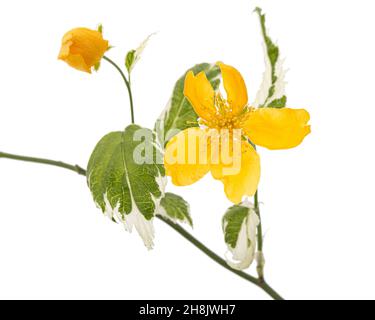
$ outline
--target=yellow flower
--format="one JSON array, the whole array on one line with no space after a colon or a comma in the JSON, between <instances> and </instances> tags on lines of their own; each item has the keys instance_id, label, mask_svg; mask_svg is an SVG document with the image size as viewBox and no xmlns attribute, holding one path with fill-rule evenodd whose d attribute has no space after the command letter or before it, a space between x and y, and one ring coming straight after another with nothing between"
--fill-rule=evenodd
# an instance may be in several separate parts
<instances>
[{"instance_id":1,"label":"yellow flower","mask_svg":"<svg viewBox=\"0 0 375 320\"><path fill-rule=\"evenodd\" d=\"M219 62L225 90L227 94L226 99L219 93L214 91L204 72L202 72L195 76L191 70L187 75L185 81L184 95L190 102L199 116L200 127L187 129L174 136L166 146L165 159L166 174L171 177L174 184L178 186L191 185L210 172L214 178L223 182L226 195L232 202L237 203L241 202L244 196L253 196L257 190L260 177L260 160L257 152L251 143L274 150L279 149L288 149L298 146L310 132L310 127L308 123L310 119L309 113L305 109L273 108L254 108L248 105L248 98L246 85L240 73L234 68ZM219 151L212 148L214 141L219 141ZM223 149L229 150L229 161L224 157ZM239 168L233 165L239 163ZM240 146L236 150L235 145Z\"/></svg>"},{"instance_id":2,"label":"yellow flower","mask_svg":"<svg viewBox=\"0 0 375 320\"><path fill-rule=\"evenodd\" d=\"M85 28L76 28L66 33L62 40L62 46L58 58L59 59L64 61L74 68L86 72L91 73L92 67L99 63L102 58L109 47L108 41L104 40L101 32Z\"/></svg>"}]
</instances>

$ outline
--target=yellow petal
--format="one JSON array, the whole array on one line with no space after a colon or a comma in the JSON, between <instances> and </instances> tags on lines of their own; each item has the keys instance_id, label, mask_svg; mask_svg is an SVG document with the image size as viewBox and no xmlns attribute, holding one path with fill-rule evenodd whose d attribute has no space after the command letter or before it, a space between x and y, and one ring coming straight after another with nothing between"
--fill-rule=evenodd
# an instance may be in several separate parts
<instances>
[{"instance_id":1,"label":"yellow petal","mask_svg":"<svg viewBox=\"0 0 375 320\"><path fill-rule=\"evenodd\" d=\"M212 119L216 112L214 105L214 98L215 92L207 78L205 72L200 72L196 77L193 72L194 71L189 71L186 76L185 80L184 89L184 95L192 105L197 114L203 119L208 120Z\"/></svg>"},{"instance_id":2,"label":"yellow petal","mask_svg":"<svg viewBox=\"0 0 375 320\"><path fill-rule=\"evenodd\" d=\"M241 112L248 103L248 95L246 85L244 80L241 74L238 70L233 67L220 62L216 63L220 67L222 75L224 85L227 95L227 99L231 106L233 111L233 113L237 114Z\"/></svg>"},{"instance_id":3,"label":"yellow petal","mask_svg":"<svg viewBox=\"0 0 375 320\"><path fill-rule=\"evenodd\" d=\"M190 128L181 132L169 141L166 147L164 159L164 163L167 175L171 176L173 184L180 186L185 186L190 185L201 179L208 173L210 168L209 163L209 141L208 130L197 128Z\"/></svg>"},{"instance_id":4,"label":"yellow petal","mask_svg":"<svg viewBox=\"0 0 375 320\"><path fill-rule=\"evenodd\" d=\"M244 141L239 141L236 147L231 146L232 151L229 152L232 156L232 161L223 161L221 155L221 163L211 165L211 172L213 177L223 182L226 195L229 200L236 204L240 203L244 196L253 196L257 190L260 178L260 159L258 154L254 148L248 143Z\"/></svg>"},{"instance_id":5,"label":"yellow petal","mask_svg":"<svg viewBox=\"0 0 375 320\"><path fill-rule=\"evenodd\" d=\"M76 69L84 72L91 73L91 67L88 65L87 64L82 56L78 54L77 55L71 54L69 54L64 60L67 64Z\"/></svg>"},{"instance_id":6,"label":"yellow petal","mask_svg":"<svg viewBox=\"0 0 375 320\"><path fill-rule=\"evenodd\" d=\"M102 34L97 31L84 28L76 28L66 33L63 38L60 52L58 58L66 62L72 67L81 71L90 72L92 67L99 63L109 46L108 41L104 40Z\"/></svg>"},{"instance_id":7,"label":"yellow petal","mask_svg":"<svg viewBox=\"0 0 375 320\"><path fill-rule=\"evenodd\" d=\"M280 109L274 108L261 108L252 112L249 116L244 126L244 130L246 134L254 144L273 150L278 149L288 149L298 146L311 131L310 126L308 123L310 119L309 113L303 109L294 109L284 108Z\"/></svg>"}]
</instances>

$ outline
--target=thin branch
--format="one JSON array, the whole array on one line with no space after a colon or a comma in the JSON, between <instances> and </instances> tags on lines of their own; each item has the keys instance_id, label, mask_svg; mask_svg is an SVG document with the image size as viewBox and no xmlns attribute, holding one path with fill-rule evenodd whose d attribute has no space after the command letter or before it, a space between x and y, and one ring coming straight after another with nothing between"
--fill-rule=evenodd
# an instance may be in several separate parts
<instances>
[{"instance_id":1,"label":"thin branch","mask_svg":"<svg viewBox=\"0 0 375 320\"><path fill-rule=\"evenodd\" d=\"M278 300L282 300L284 299L261 278L259 279L249 275L241 271L233 269L226 263L227 262L207 247L179 225L174 223L167 219L161 216L157 215L157 218L164 222L199 249L214 261L229 271L257 286L270 295L273 299ZM50 160L46 159L15 155L7 153L0 152L0 158L7 158L9 159L50 165L67 169L75 172L83 176L87 175L86 174L86 170L76 165L72 165L59 161Z\"/></svg>"},{"instance_id":2,"label":"thin branch","mask_svg":"<svg viewBox=\"0 0 375 320\"><path fill-rule=\"evenodd\" d=\"M259 194L258 189L254 196L254 207L255 211L258 216L259 220L259 224L257 228L257 247L258 245L257 252L258 257L257 260L257 271L259 279L264 280L264 265L263 244L263 233L262 222L259 205Z\"/></svg>"},{"instance_id":3,"label":"thin branch","mask_svg":"<svg viewBox=\"0 0 375 320\"><path fill-rule=\"evenodd\" d=\"M283 300L283 298L262 279L256 278L244 272L232 268L226 263L227 262L215 253L194 237L192 235L179 225L174 223L167 219L163 217L158 215L157 217L176 231L214 261L226 269L244 279L248 281L262 289L274 299L277 300Z\"/></svg>"},{"instance_id":4,"label":"thin branch","mask_svg":"<svg viewBox=\"0 0 375 320\"><path fill-rule=\"evenodd\" d=\"M17 155L1 152L0 153L0 158L6 158L21 161L36 163L44 164L64 168L75 172L81 175L85 176L86 174L86 170L77 165L71 165L60 161L56 161L47 159L31 157Z\"/></svg>"},{"instance_id":5,"label":"thin branch","mask_svg":"<svg viewBox=\"0 0 375 320\"><path fill-rule=\"evenodd\" d=\"M112 60L109 58L105 56L102 58L111 64L111 65L115 67L115 68L120 74L123 79L128 91L130 103L131 115L131 119L133 125L135 122L134 109L132 93L130 79L130 75L129 77L129 81L126 77L124 73L120 67Z\"/></svg>"}]
</instances>

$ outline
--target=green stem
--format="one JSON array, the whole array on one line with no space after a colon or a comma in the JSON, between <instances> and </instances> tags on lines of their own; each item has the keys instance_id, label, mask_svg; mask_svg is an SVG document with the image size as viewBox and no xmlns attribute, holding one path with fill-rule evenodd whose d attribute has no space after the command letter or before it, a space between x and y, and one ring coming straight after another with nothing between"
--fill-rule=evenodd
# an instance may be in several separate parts
<instances>
[{"instance_id":1,"label":"green stem","mask_svg":"<svg viewBox=\"0 0 375 320\"><path fill-rule=\"evenodd\" d=\"M258 226L257 237L258 251L261 252L263 251L263 237L262 224L260 212L259 203L259 192L257 191L254 197L254 207L257 214L259 218L260 222Z\"/></svg>"},{"instance_id":2,"label":"green stem","mask_svg":"<svg viewBox=\"0 0 375 320\"><path fill-rule=\"evenodd\" d=\"M121 68L113 61L109 58L105 56L102 58L111 64L111 65L115 67L115 68L120 74L124 81L128 91L130 103L131 115L131 119L133 125L135 123L134 110L133 100L131 88L130 79L128 80L125 75Z\"/></svg>"},{"instance_id":3,"label":"green stem","mask_svg":"<svg viewBox=\"0 0 375 320\"><path fill-rule=\"evenodd\" d=\"M259 218L259 224L257 228L257 242L258 250L257 255L258 253L257 266L257 272L260 280L264 281L264 266L263 245L263 236L262 223L260 211L259 206L259 194L258 189L254 196L254 207L255 211Z\"/></svg>"},{"instance_id":4,"label":"green stem","mask_svg":"<svg viewBox=\"0 0 375 320\"><path fill-rule=\"evenodd\" d=\"M47 159L22 156L0 152L0 158L5 158L22 161L29 162L44 164L64 168L75 172L81 175L86 175L86 170L77 165L71 165L60 161L56 161Z\"/></svg>"},{"instance_id":5,"label":"green stem","mask_svg":"<svg viewBox=\"0 0 375 320\"><path fill-rule=\"evenodd\" d=\"M233 269L227 264L225 260L212 251L183 228L180 226L163 217L158 215L157 218L167 224L209 257L214 261L229 271L257 286L267 293L271 297L276 300L284 300L281 296L265 282L263 278L258 279L243 272L238 270ZM46 159L23 156L15 155L7 153L0 152L0 158L5 158L22 161L31 162L50 165L67 169L75 172L81 175L86 176L86 170L76 165L72 165L59 161L55 161Z\"/></svg>"},{"instance_id":6,"label":"green stem","mask_svg":"<svg viewBox=\"0 0 375 320\"><path fill-rule=\"evenodd\" d=\"M268 294L275 300L283 300L283 298L262 279L258 279L243 272L238 270L232 269L226 262L226 261L219 256L194 237L183 228L179 225L174 223L167 219L163 217L158 215L157 217L176 231L214 261L226 269L244 279L264 290Z\"/></svg>"},{"instance_id":7,"label":"green stem","mask_svg":"<svg viewBox=\"0 0 375 320\"><path fill-rule=\"evenodd\" d=\"M257 270L258 276L261 281L264 281L264 264L265 264L263 252L263 233L262 222L259 205L259 190L257 190L254 196L254 207L255 211L258 216L259 220L259 224L257 228L257 256L258 254L257 261ZM257 149L255 143L254 145L249 139L249 141L253 146L256 151Z\"/></svg>"}]
</instances>

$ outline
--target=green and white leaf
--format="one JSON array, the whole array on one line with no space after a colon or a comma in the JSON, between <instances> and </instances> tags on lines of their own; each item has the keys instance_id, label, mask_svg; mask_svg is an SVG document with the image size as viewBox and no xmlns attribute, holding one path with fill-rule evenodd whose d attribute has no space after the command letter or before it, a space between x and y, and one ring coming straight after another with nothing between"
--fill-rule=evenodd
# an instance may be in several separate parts
<instances>
[{"instance_id":1,"label":"green and white leaf","mask_svg":"<svg viewBox=\"0 0 375 320\"><path fill-rule=\"evenodd\" d=\"M125 64L126 68L128 71L128 73L130 73L134 65L135 55L135 50L130 50L127 54L125 60Z\"/></svg>"},{"instance_id":2,"label":"green and white leaf","mask_svg":"<svg viewBox=\"0 0 375 320\"><path fill-rule=\"evenodd\" d=\"M257 241L257 227L259 224L259 218L255 211L252 203L248 202L244 202L228 209L222 220L225 242L228 247L227 262L230 267L239 270L243 270L248 268L254 260Z\"/></svg>"},{"instance_id":3,"label":"green and white leaf","mask_svg":"<svg viewBox=\"0 0 375 320\"><path fill-rule=\"evenodd\" d=\"M161 145L165 147L168 141L175 135L181 131L191 127L198 127L198 116L189 101L184 97L184 86L186 74L191 70L193 71L195 75L203 71L205 72L208 79L215 90L219 89L220 81L220 71L219 67L213 64L203 63L195 66L187 71L176 83L173 91L172 96L165 109L155 124L155 131L156 131Z\"/></svg>"},{"instance_id":4,"label":"green and white leaf","mask_svg":"<svg viewBox=\"0 0 375 320\"><path fill-rule=\"evenodd\" d=\"M193 228L193 222L190 213L190 207L188 203L181 197L175 194L171 193L166 193L164 197L161 200L160 205L160 214L166 217L174 222L181 222L188 223Z\"/></svg>"},{"instance_id":5,"label":"green and white leaf","mask_svg":"<svg viewBox=\"0 0 375 320\"><path fill-rule=\"evenodd\" d=\"M147 248L151 249L153 245L154 232L152 220L159 210L160 201L164 196L164 191L166 182L164 166L160 164L162 157L154 132L136 125L130 125L122 132L113 132L103 137L97 145L90 158L87 171L87 181L95 202L105 215L116 222L124 224L126 230L131 232L134 227L142 238Z\"/></svg>"},{"instance_id":6,"label":"green and white leaf","mask_svg":"<svg viewBox=\"0 0 375 320\"><path fill-rule=\"evenodd\" d=\"M283 68L283 62L280 58L280 52L279 48L271 39L268 35L266 27L266 19L265 15L260 8L256 8L255 11L259 16L261 26L262 34L264 41L265 61L266 69L263 76L263 81L259 90L255 101L253 105L255 107L265 107L282 108L286 106L287 98L285 94L285 89L286 85L285 78L286 72Z\"/></svg>"},{"instance_id":7,"label":"green and white leaf","mask_svg":"<svg viewBox=\"0 0 375 320\"><path fill-rule=\"evenodd\" d=\"M131 73L134 67L139 60L143 52L147 45L149 40L155 33L154 33L150 35L140 44L140 46L136 49L134 50L130 50L127 54L125 59L125 63L126 69L127 69L129 74Z\"/></svg>"}]
</instances>

